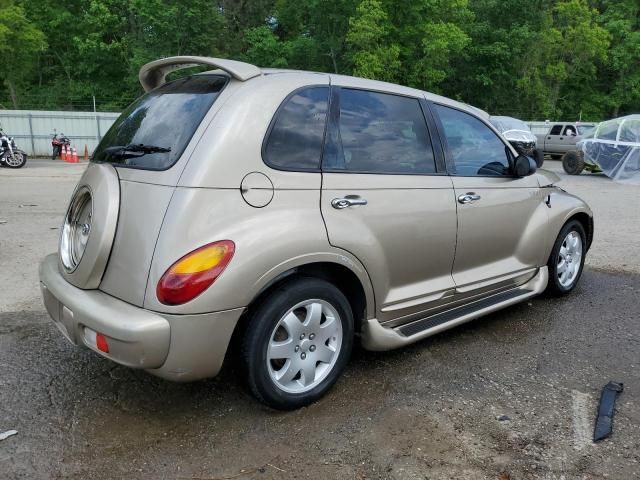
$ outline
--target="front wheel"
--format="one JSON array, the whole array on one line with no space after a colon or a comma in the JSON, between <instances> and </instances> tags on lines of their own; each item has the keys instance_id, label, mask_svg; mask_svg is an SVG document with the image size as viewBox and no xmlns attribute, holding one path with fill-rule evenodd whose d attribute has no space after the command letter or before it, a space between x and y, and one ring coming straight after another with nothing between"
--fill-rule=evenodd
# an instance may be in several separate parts
<instances>
[{"instance_id":1,"label":"front wheel","mask_svg":"<svg viewBox=\"0 0 640 480\"><path fill-rule=\"evenodd\" d=\"M562 164L563 168L567 174L572 175L579 175L583 171L585 167L584 156L581 151L569 151L563 156L562 160Z\"/></svg>"},{"instance_id":2,"label":"front wheel","mask_svg":"<svg viewBox=\"0 0 640 480\"><path fill-rule=\"evenodd\" d=\"M27 160L27 156L23 151L15 150L12 154L8 154L4 159L6 166L10 168L21 168L25 165Z\"/></svg>"},{"instance_id":3,"label":"front wheel","mask_svg":"<svg viewBox=\"0 0 640 480\"><path fill-rule=\"evenodd\" d=\"M537 167L537 168L541 168L543 166L544 160L544 152L540 149L535 149L533 153L534 153L534 157Z\"/></svg>"},{"instance_id":4,"label":"front wheel","mask_svg":"<svg viewBox=\"0 0 640 480\"><path fill-rule=\"evenodd\" d=\"M349 303L340 290L330 283L319 279L303 277L290 281L277 288L249 313L250 317L242 346L242 359L251 391L259 400L276 409L289 410L307 405L321 398L334 384L342 373L350 356L353 342L353 317Z\"/></svg>"},{"instance_id":5,"label":"front wheel","mask_svg":"<svg viewBox=\"0 0 640 480\"><path fill-rule=\"evenodd\" d=\"M556 295L561 295L566 294L573 290L577 284L582 273L585 259L586 249L586 236L584 228L580 222L574 220L567 223L561 230L557 238L548 261L549 281L546 291L551 294Z\"/></svg>"}]
</instances>

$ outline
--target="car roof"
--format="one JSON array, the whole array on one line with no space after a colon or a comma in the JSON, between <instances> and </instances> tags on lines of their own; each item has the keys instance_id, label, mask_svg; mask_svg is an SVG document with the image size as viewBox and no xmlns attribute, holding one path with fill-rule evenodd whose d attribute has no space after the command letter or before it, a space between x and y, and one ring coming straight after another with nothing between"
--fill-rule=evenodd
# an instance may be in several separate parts
<instances>
[{"instance_id":1,"label":"car roof","mask_svg":"<svg viewBox=\"0 0 640 480\"><path fill-rule=\"evenodd\" d=\"M232 60L208 57L186 56L176 56L153 61L141 67L139 75L140 81L146 91L152 90L166 82L166 76L173 71L196 66L206 66L218 68L202 74L210 73L223 74L241 82L250 81L257 81L262 78L273 75L310 74L329 76L332 85L366 89L388 93L416 97L423 97L430 101L462 110L481 118L487 123L489 119L489 114L483 110L455 100L432 93L392 83L344 75L298 70L275 68L261 68L248 63Z\"/></svg>"}]
</instances>

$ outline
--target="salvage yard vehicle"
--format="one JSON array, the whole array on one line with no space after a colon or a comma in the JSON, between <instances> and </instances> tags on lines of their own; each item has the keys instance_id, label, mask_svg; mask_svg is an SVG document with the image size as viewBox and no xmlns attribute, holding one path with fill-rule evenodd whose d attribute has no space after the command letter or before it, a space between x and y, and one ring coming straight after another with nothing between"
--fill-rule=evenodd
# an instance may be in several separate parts
<instances>
[{"instance_id":1,"label":"salvage yard vehicle","mask_svg":"<svg viewBox=\"0 0 640 480\"><path fill-rule=\"evenodd\" d=\"M531 131L527 124L520 120L512 117L504 116L490 116L490 123L504 136L519 154L529 156L534 158L538 168L542 167L544 160L544 154L542 150L537 148L537 137Z\"/></svg>"},{"instance_id":2,"label":"salvage yard vehicle","mask_svg":"<svg viewBox=\"0 0 640 480\"><path fill-rule=\"evenodd\" d=\"M558 122L550 125L548 132L541 134L536 134L538 148L542 149L544 153L549 155L554 159L558 159L568 152L577 150L576 143L593 128L595 124L568 122Z\"/></svg>"},{"instance_id":3,"label":"salvage yard vehicle","mask_svg":"<svg viewBox=\"0 0 640 480\"><path fill-rule=\"evenodd\" d=\"M593 235L593 213L583 201L553 185L560 177L537 169L533 159L518 154L477 110L446 98L402 86L340 75L267 69L236 61L199 57L173 57L149 63L140 70L140 80L147 93L126 109L101 141L72 196L60 233L59 252L46 257L40 265L41 289L47 311L66 338L120 364L145 370L167 379L185 382L217 375L224 361L238 361L253 395L275 409L292 409L311 403L326 393L345 369L355 338L368 350L396 349L542 293L565 294L576 288ZM166 82L168 73L194 64L216 69Z\"/></svg>"},{"instance_id":4,"label":"salvage yard vehicle","mask_svg":"<svg viewBox=\"0 0 640 480\"><path fill-rule=\"evenodd\" d=\"M591 172L602 172L614 180L622 182L640 184L640 114L635 114L603 122L599 124L586 135L577 145L579 151L569 152L563 157L563 168L568 174L577 175L584 170Z\"/></svg>"}]
</instances>

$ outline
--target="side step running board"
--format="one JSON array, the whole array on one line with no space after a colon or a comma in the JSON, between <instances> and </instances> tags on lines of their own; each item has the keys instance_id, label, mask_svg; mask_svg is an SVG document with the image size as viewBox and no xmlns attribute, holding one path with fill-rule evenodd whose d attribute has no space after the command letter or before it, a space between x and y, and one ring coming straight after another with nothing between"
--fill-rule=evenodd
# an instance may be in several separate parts
<instances>
[{"instance_id":1,"label":"side step running board","mask_svg":"<svg viewBox=\"0 0 640 480\"><path fill-rule=\"evenodd\" d=\"M471 314L504 301L520 297L527 298L532 291L518 288L500 293L472 303L455 308L397 328L404 336L411 336L423 331L430 329L449 322L467 314Z\"/></svg>"},{"instance_id":2,"label":"side step running board","mask_svg":"<svg viewBox=\"0 0 640 480\"><path fill-rule=\"evenodd\" d=\"M401 347L436 334L440 332L496 311L537 295L545 290L548 280L548 270L546 266L539 269L535 277L519 288L500 293L472 303L465 305L395 328L388 328L383 326L375 319L370 319L363 325L362 334L362 342L365 349L377 351L388 350Z\"/></svg>"}]
</instances>

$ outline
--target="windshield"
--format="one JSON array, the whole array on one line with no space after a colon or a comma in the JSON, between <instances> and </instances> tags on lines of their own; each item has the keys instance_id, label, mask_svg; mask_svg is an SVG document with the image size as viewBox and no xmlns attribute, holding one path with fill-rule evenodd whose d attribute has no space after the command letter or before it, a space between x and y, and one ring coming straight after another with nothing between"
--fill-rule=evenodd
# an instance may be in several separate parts
<instances>
[{"instance_id":1,"label":"windshield","mask_svg":"<svg viewBox=\"0 0 640 480\"><path fill-rule=\"evenodd\" d=\"M585 125L581 126L579 125L577 126L578 134L582 136L587 135L594 129L594 126L589 125Z\"/></svg>"},{"instance_id":2,"label":"windshield","mask_svg":"<svg viewBox=\"0 0 640 480\"><path fill-rule=\"evenodd\" d=\"M228 78L217 75L195 75L168 83L142 96L127 108L111 127L98 146L92 157L92 162L106 162L128 167L150 170L164 170L170 168L180 157L203 118L226 84ZM135 155L128 155L133 149L137 149Z\"/></svg>"},{"instance_id":3,"label":"windshield","mask_svg":"<svg viewBox=\"0 0 640 480\"><path fill-rule=\"evenodd\" d=\"M501 132L512 130L530 131L530 128L522 121L518 119L510 117L499 116L495 116L490 118L490 122Z\"/></svg>"}]
</instances>

